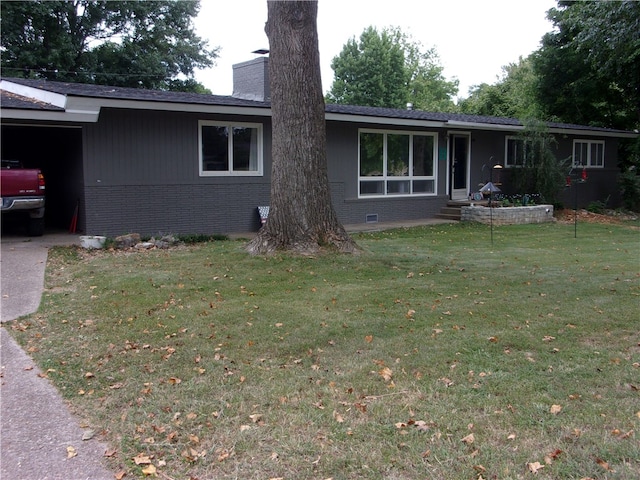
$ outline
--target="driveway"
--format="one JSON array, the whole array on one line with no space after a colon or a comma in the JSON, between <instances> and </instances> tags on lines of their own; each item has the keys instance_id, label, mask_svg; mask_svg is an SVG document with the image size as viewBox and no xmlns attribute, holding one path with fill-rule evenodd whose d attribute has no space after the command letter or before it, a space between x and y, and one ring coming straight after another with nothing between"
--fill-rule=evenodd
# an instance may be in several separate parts
<instances>
[{"instance_id":1,"label":"driveway","mask_svg":"<svg viewBox=\"0 0 640 480\"><path fill-rule=\"evenodd\" d=\"M101 462L107 447L96 439L82 440L87 429L81 428L81 421L72 415L57 390L45 379L39 376L40 372L31 359L16 343L3 326L0 330L0 395L2 400L0 406L0 478L16 480L72 479L113 480L114 474L105 469ZM36 238L28 238L15 235L3 235L0 247L1 290L0 321L5 322L36 311L40 303L44 282L44 274L48 250L51 246L79 244L78 235L59 233ZM76 456L69 456L67 448L72 448Z\"/></svg>"}]
</instances>

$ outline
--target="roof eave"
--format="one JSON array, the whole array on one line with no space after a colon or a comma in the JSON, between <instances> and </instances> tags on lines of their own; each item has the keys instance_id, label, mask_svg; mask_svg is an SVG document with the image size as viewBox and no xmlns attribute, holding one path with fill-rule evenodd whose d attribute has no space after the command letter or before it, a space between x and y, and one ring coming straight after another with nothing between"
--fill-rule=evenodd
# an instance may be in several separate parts
<instances>
[{"instance_id":1,"label":"roof eave","mask_svg":"<svg viewBox=\"0 0 640 480\"><path fill-rule=\"evenodd\" d=\"M328 121L337 121L357 123L380 124L402 126L407 126L430 127L441 128L446 126L446 122L436 121L432 121L417 119L398 118L390 117L380 117L363 115L334 113L326 113L324 118Z\"/></svg>"}]
</instances>

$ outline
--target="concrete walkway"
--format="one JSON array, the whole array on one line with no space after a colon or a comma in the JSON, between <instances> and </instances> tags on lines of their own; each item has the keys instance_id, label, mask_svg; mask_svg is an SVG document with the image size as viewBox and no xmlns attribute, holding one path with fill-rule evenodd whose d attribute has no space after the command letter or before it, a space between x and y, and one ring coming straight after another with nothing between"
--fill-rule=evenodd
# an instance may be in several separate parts
<instances>
[{"instance_id":1,"label":"concrete walkway","mask_svg":"<svg viewBox=\"0 0 640 480\"><path fill-rule=\"evenodd\" d=\"M46 379L39 377L40 371L29 356L19 347L3 326L0 331L0 478L15 480L113 480L115 474L107 470L101 462L107 447L96 439L82 440L85 431L80 425L80 420L71 414L59 393ZM1 286L0 321L5 322L36 311L42 295L48 248L54 245L78 243L78 235L56 234L31 239L23 237L3 236L0 249ZM72 447L77 455L68 458L68 447Z\"/></svg>"}]
</instances>

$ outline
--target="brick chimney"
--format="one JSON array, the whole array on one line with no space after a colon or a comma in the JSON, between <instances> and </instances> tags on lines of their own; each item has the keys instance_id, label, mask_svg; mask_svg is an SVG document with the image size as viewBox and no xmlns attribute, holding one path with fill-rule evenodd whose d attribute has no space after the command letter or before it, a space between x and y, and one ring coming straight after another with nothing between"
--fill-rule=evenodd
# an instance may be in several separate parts
<instances>
[{"instance_id":1,"label":"brick chimney","mask_svg":"<svg viewBox=\"0 0 640 480\"><path fill-rule=\"evenodd\" d=\"M269 57L259 57L252 60L233 65L233 97L249 100L262 101L270 101L270 89L268 65Z\"/></svg>"}]
</instances>

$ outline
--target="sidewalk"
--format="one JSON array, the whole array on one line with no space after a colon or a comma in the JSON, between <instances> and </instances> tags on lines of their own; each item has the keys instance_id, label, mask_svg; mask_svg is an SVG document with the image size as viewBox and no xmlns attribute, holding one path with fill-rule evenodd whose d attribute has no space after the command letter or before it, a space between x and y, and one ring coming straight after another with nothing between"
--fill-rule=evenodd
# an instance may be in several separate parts
<instances>
[{"instance_id":1,"label":"sidewalk","mask_svg":"<svg viewBox=\"0 0 640 480\"><path fill-rule=\"evenodd\" d=\"M86 430L82 428L80 420L71 414L59 393L47 380L38 376L41 372L2 326L0 335L0 478L15 480L113 480L115 474L109 471L100 463L107 446L95 439L82 440ZM5 322L37 310L42 293L48 248L54 245L76 243L79 239L76 235L58 234L31 239L16 237L2 238L0 263L2 282L2 293L0 321ZM72 447L77 455L68 458L68 447Z\"/></svg>"}]
</instances>

